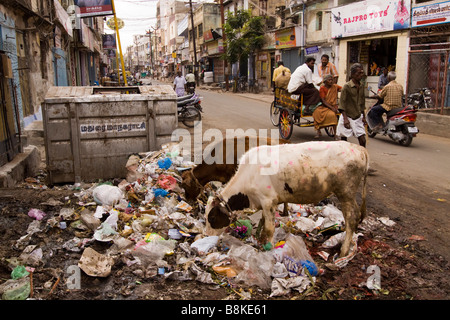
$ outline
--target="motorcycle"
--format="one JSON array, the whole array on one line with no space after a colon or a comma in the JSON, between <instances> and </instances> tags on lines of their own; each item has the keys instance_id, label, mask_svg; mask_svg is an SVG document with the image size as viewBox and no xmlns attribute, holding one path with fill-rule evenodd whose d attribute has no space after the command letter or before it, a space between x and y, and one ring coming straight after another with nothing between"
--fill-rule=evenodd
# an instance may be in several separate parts
<instances>
[{"instance_id":1,"label":"motorcycle","mask_svg":"<svg viewBox=\"0 0 450 320\"><path fill-rule=\"evenodd\" d=\"M201 97L197 94L195 92L185 96L177 97L177 105L180 106L185 105L189 105L193 106L199 110L200 112L204 112L203 111L201 104L202 97Z\"/></svg>"},{"instance_id":2,"label":"motorcycle","mask_svg":"<svg viewBox=\"0 0 450 320\"><path fill-rule=\"evenodd\" d=\"M201 97L194 93L189 95L180 97L177 98L178 121L182 122L186 126L192 128L199 123L195 121L201 121L202 115L201 117L201 112L203 112L201 105Z\"/></svg>"},{"instance_id":3,"label":"motorcycle","mask_svg":"<svg viewBox=\"0 0 450 320\"><path fill-rule=\"evenodd\" d=\"M189 82L188 84L187 82L186 89L187 93L190 94L194 94L195 92L195 86L196 86L195 82Z\"/></svg>"},{"instance_id":4,"label":"motorcycle","mask_svg":"<svg viewBox=\"0 0 450 320\"><path fill-rule=\"evenodd\" d=\"M426 88L419 88L414 92L408 95L407 102L412 105L417 106L418 109L425 108L434 108L431 95L432 91L430 89Z\"/></svg>"},{"instance_id":5,"label":"motorcycle","mask_svg":"<svg viewBox=\"0 0 450 320\"><path fill-rule=\"evenodd\" d=\"M387 112L387 121L382 120L382 128L378 130L375 130L376 122L373 115L372 110L374 106L383 102L383 99L378 99L378 101L371 107L366 116L368 127L367 125L368 136L372 138L379 134L387 135L394 141L403 146L409 146L412 142L413 139L419 131L415 124L417 116L417 107L414 105L409 105L406 103L401 107Z\"/></svg>"}]
</instances>

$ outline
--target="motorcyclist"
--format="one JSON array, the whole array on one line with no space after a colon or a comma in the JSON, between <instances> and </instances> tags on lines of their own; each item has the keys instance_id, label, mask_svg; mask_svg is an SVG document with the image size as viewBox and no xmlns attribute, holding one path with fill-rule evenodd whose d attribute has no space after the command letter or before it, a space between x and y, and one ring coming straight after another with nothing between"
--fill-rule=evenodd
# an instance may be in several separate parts
<instances>
[{"instance_id":1,"label":"motorcyclist","mask_svg":"<svg viewBox=\"0 0 450 320\"><path fill-rule=\"evenodd\" d=\"M388 73L388 83L381 91L378 95L373 96L373 98L383 100L383 102L376 105L371 109L372 119L375 125L372 130L376 132L383 128L383 124L382 115L394 109L402 107L402 100L404 93L403 86L395 81L396 77L396 73L392 71Z\"/></svg>"},{"instance_id":2,"label":"motorcyclist","mask_svg":"<svg viewBox=\"0 0 450 320\"><path fill-rule=\"evenodd\" d=\"M189 94L190 90L188 90L192 87L194 92L196 86L195 77L195 75L191 72L190 72L185 76L186 82L186 92L188 92Z\"/></svg>"}]
</instances>

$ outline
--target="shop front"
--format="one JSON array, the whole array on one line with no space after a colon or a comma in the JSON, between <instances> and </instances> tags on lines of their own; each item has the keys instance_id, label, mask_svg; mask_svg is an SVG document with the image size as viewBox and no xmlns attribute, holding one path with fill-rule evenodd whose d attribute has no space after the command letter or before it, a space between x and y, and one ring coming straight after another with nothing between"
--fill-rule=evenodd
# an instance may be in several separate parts
<instances>
[{"instance_id":1,"label":"shop front","mask_svg":"<svg viewBox=\"0 0 450 320\"><path fill-rule=\"evenodd\" d=\"M299 66L304 62L304 57L301 48L304 44L304 40L303 31L302 27L296 26L276 31L275 36L275 47L277 51L281 52L281 59L284 63L285 66L289 68L292 72Z\"/></svg>"},{"instance_id":2,"label":"shop front","mask_svg":"<svg viewBox=\"0 0 450 320\"><path fill-rule=\"evenodd\" d=\"M450 1L415 7L412 9L411 26L408 66L408 84L406 90L408 94L415 92L422 88L428 88L431 92L432 106L439 110L443 113L444 108L450 106L450 74L448 71L450 55L450 20Z\"/></svg>"},{"instance_id":3,"label":"shop front","mask_svg":"<svg viewBox=\"0 0 450 320\"><path fill-rule=\"evenodd\" d=\"M224 52L224 47L222 39L218 39L207 42L208 62L209 67L207 71L213 72L213 82L219 83L225 81L224 60L220 57Z\"/></svg>"},{"instance_id":4,"label":"shop front","mask_svg":"<svg viewBox=\"0 0 450 320\"><path fill-rule=\"evenodd\" d=\"M339 40L339 62L338 66L339 84L342 85L349 80L351 64L361 63L367 76L365 79L366 87L375 92L378 90L378 81L384 67L397 73L397 81L405 87L406 85L408 48L409 42L410 15L411 5L410 1L397 1L371 0L339 7L332 9L332 37ZM374 95L367 88L366 96Z\"/></svg>"}]
</instances>

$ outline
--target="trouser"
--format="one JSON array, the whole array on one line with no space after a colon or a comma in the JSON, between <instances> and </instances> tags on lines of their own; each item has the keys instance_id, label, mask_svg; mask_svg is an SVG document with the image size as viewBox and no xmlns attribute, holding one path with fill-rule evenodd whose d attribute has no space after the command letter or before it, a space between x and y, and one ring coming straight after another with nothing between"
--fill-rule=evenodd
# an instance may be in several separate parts
<instances>
[{"instance_id":1,"label":"trouser","mask_svg":"<svg viewBox=\"0 0 450 320\"><path fill-rule=\"evenodd\" d=\"M382 124L382 125L384 124L382 118L383 113L387 113L387 110L382 107L383 106L379 104L372 107L371 112L371 118L376 126Z\"/></svg>"},{"instance_id":2,"label":"trouser","mask_svg":"<svg viewBox=\"0 0 450 320\"><path fill-rule=\"evenodd\" d=\"M303 104L306 105L315 105L322 101L321 100L319 90L316 89L313 84L308 84L306 83L302 85L292 93L297 94L302 94L303 96Z\"/></svg>"}]
</instances>

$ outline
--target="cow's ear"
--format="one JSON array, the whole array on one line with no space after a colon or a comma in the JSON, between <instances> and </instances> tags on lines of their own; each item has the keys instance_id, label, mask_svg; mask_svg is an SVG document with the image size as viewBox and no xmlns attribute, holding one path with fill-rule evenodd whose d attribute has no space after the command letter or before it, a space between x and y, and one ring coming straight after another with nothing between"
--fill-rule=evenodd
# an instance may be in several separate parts
<instances>
[{"instance_id":1,"label":"cow's ear","mask_svg":"<svg viewBox=\"0 0 450 320\"><path fill-rule=\"evenodd\" d=\"M225 209L220 206L220 201L218 205L214 205L208 214L208 221L213 229L220 229L226 227L230 224L230 219Z\"/></svg>"}]
</instances>

